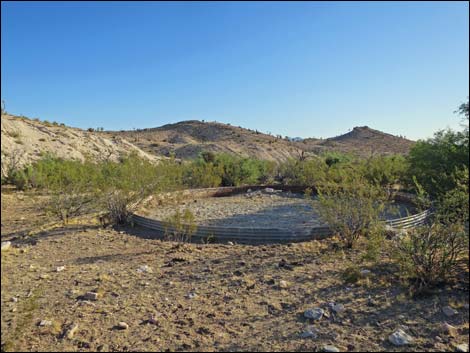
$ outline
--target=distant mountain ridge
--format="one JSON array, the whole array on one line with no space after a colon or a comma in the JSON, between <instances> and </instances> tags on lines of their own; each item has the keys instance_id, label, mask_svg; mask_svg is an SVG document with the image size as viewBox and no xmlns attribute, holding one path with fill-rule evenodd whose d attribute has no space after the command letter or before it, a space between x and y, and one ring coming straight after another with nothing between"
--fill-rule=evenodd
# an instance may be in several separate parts
<instances>
[{"instance_id":1,"label":"distant mountain ridge","mask_svg":"<svg viewBox=\"0 0 470 353\"><path fill-rule=\"evenodd\" d=\"M20 165L27 164L39 158L47 152L66 158L82 160L86 158L98 159L109 158L114 160L133 151L145 158L156 161L172 155L181 159L195 159L201 152L228 153L246 157L251 157L279 162L289 159L332 151L351 153L363 156L391 154L407 154L414 142L407 139L372 129L366 126L357 127L342 135L326 139L306 138L292 138L272 135L249 129L216 122L207 122L195 120L184 121L159 127L124 131L95 131L91 129L86 130L64 126L63 124L43 122L2 113L1 125L2 171L13 154L17 155Z\"/></svg>"},{"instance_id":2,"label":"distant mountain ridge","mask_svg":"<svg viewBox=\"0 0 470 353\"><path fill-rule=\"evenodd\" d=\"M143 129L131 131L107 132L113 136L117 135L127 139L146 152L167 155L173 154L177 157L182 159L195 158L201 151L224 152L270 160L280 161L290 158L297 158L302 152L313 153L320 153L330 151L336 151L366 156L373 154L407 154L414 142L405 138L390 134L364 126L355 127L349 132L342 135L326 139L308 138L293 138L269 135L258 131L216 122L206 122L195 120L189 120L154 128Z\"/></svg>"}]
</instances>

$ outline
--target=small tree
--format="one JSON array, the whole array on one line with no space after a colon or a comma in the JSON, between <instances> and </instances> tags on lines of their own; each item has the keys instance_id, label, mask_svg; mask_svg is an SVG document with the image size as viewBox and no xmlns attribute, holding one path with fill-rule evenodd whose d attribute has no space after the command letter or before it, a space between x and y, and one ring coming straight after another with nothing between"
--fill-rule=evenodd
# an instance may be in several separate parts
<instances>
[{"instance_id":1,"label":"small tree","mask_svg":"<svg viewBox=\"0 0 470 353\"><path fill-rule=\"evenodd\" d=\"M334 231L342 238L347 248L352 248L361 235L369 235L372 231L376 231L380 224L380 216L384 209L386 197L384 191L379 187L353 175L351 178L343 180L341 184L325 184L318 189L319 196L318 198L320 206L318 210L320 216L329 226Z\"/></svg>"}]
</instances>

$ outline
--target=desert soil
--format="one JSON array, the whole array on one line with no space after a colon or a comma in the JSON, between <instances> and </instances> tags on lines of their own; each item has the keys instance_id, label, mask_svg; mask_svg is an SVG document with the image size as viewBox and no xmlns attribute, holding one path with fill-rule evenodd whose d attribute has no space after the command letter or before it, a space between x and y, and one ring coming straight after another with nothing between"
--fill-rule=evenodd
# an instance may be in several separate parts
<instances>
[{"instance_id":1,"label":"desert soil","mask_svg":"<svg viewBox=\"0 0 470 353\"><path fill-rule=\"evenodd\" d=\"M393 267L385 256L378 264L365 262L360 251L342 251L335 239L284 245L254 246L208 244L182 244L146 238L149 233L139 228L100 228L92 222L36 232L40 225L49 222L43 213L44 197L2 192L2 240L12 240L12 248L1 253L1 332L2 350L52 351L318 351L331 344L341 351L454 351L456 345L468 343L469 326L468 267L454 284L439 288L426 297L411 299L406 288L397 279ZM395 347L387 338L400 327L415 339L411 346ZM371 273L362 275L357 283L346 283L341 275L353 264ZM304 318L304 310L321 307L328 315L316 321ZM342 303L345 311L337 313L329 309L329 303ZM449 305L458 312L448 318L442 310ZM84 300L87 292L97 292L97 300ZM314 331L317 337L301 338L306 329ZM455 327L450 334L442 329L445 322Z\"/></svg>"}]
</instances>

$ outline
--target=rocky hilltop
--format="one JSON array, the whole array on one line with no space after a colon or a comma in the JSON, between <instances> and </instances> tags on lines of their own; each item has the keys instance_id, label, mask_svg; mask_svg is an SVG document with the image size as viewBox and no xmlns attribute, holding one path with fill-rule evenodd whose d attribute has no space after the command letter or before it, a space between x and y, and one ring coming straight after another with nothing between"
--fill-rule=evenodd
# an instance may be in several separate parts
<instances>
[{"instance_id":1,"label":"rocky hilltop","mask_svg":"<svg viewBox=\"0 0 470 353\"><path fill-rule=\"evenodd\" d=\"M22 166L38 159L45 154L50 153L63 158L82 160L89 158L96 160L103 159L109 159L114 160L133 151L150 160L157 160L161 157L147 153L121 137L110 138L106 135L54 123L44 122L6 114L1 114L1 146L2 176L11 163Z\"/></svg>"},{"instance_id":2,"label":"rocky hilltop","mask_svg":"<svg viewBox=\"0 0 470 353\"><path fill-rule=\"evenodd\" d=\"M262 133L258 131L216 122L206 122L194 120L165 125L157 128L142 129L133 131L107 132L109 137L119 136L128 140L146 152L167 156L172 154L181 159L196 158L201 151L211 151L217 153L230 153L242 156L277 161L282 161L300 155L302 146L280 136L274 136Z\"/></svg>"},{"instance_id":3,"label":"rocky hilltop","mask_svg":"<svg viewBox=\"0 0 470 353\"><path fill-rule=\"evenodd\" d=\"M415 142L402 137L397 136L373 129L366 126L355 127L349 132L342 135L322 140L314 139L305 139L303 142L305 150L314 153L320 153L323 151L336 151L357 154L363 156L368 156L376 154L382 155L391 154L407 154Z\"/></svg>"}]
</instances>

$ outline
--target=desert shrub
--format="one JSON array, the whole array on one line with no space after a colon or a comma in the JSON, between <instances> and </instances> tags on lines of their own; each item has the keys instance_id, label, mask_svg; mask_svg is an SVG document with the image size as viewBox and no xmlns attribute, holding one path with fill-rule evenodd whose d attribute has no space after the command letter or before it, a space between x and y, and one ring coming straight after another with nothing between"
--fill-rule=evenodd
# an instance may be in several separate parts
<instances>
[{"instance_id":1,"label":"desert shrub","mask_svg":"<svg viewBox=\"0 0 470 353\"><path fill-rule=\"evenodd\" d=\"M413 229L409 231L407 235L396 239L393 256L400 268L400 274L409 281L415 291L420 292L428 289L436 285L449 280L456 272L458 268L459 261L463 255L468 254L468 236L465 235L465 230L461 223L448 223L434 222L433 224Z\"/></svg>"},{"instance_id":2,"label":"desert shrub","mask_svg":"<svg viewBox=\"0 0 470 353\"><path fill-rule=\"evenodd\" d=\"M30 187L30 183L29 183L31 171L30 167L27 167L21 170L15 170L10 173L7 180L10 184L14 185L17 189L18 190L23 191L29 188Z\"/></svg>"},{"instance_id":3,"label":"desert shrub","mask_svg":"<svg viewBox=\"0 0 470 353\"><path fill-rule=\"evenodd\" d=\"M16 131L10 131L6 133L11 137L17 139L15 138L19 138L21 137L21 133L20 132L15 130Z\"/></svg>"},{"instance_id":4,"label":"desert shrub","mask_svg":"<svg viewBox=\"0 0 470 353\"><path fill-rule=\"evenodd\" d=\"M171 216L166 219L164 223L165 227L165 239L173 241L188 242L191 240L192 235L196 232L197 228L195 221L195 217L189 209L185 209L183 213L178 210Z\"/></svg>"},{"instance_id":5,"label":"desert shrub","mask_svg":"<svg viewBox=\"0 0 470 353\"><path fill-rule=\"evenodd\" d=\"M415 176L418 181L434 198L444 194L456 186L453 174L459 169L469 165L469 149L462 134L448 130L436 132L434 138L423 141L418 141L411 150L408 158L410 163L410 175Z\"/></svg>"},{"instance_id":6,"label":"desert shrub","mask_svg":"<svg viewBox=\"0 0 470 353\"><path fill-rule=\"evenodd\" d=\"M368 236L365 243L364 252L362 256L362 260L371 261L375 262L379 260L384 248L387 248L385 238L385 228L380 223L373 226L371 226L368 231Z\"/></svg>"},{"instance_id":7,"label":"desert shrub","mask_svg":"<svg viewBox=\"0 0 470 353\"><path fill-rule=\"evenodd\" d=\"M100 174L98 182L98 189L101 196L100 198L104 207L116 223L123 223L127 222L130 214L151 194L161 190L167 190L178 181L170 162L157 165L138 157L135 153L123 158L119 163L108 161L100 164Z\"/></svg>"},{"instance_id":8,"label":"desert shrub","mask_svg":"<svg viewBox=\"0 0 470 353\"><path fill-rule=\"evenodd\" d=\"M444 222L449 223L463 222L464 224L469 222L469 169L465 167L453 173L453 182L456 186L454 188L448 191L436 200L436 212L438 219Z\"/></svg>"},{"instance_id":9,"label":"desert shrub","mask_svg":"<svg viewBox=\"0 0 470 353\"><path fill-rule=\"evenodd\" d=\"M342 279L345 283L352 284L356 283L360 280L361 276L360 270L358 266L357 265L353 265L346 268L341 274Z\"/></svg>"},{"instance_id":10,"label":"desert shrub","mask_svg":"<svg viewBox=\"0 0 470 353\"><path fill-rule=\"evenodd\" d=\"M333 165L339 163L345 163L349 162L353 160L353 156L343 153L335 151L330 151L322 154L322 157L327 166L331 167Z\"/></svg>"},{"instance_id":11,"label":"desert shrub","mask_svg":"<svg viewBox=\"0 0 470 353\"><path fill-rule=\"evenodd\" d=\"M360 167L360 172L369 182L374 183L383 187L390 187L396 184L400 183L406 179L406 174L408 170L408 165L405 157L398 155L394 155L392 156L375 156L361 162Z\"/></svg>"},{"instance_id":12,"label":"desert shrub","mask_svg":"<svg viewBox=\"0 0 470 353\"><path fill-rule=\"evenodd\" d=\"M24 170L28 170L27 176L29 185L36 187L47 189L51 197L46 207L48 212L62 222L65 226L70 218L80 216L89 212L96 208L97 200L95 193L97 189L96 181L98 177L98 169L96 165L88 161L82 162L78 161L66 160L50 156L46 157Z\"/></svg>"},{"instance_id":13,"label":"desert shrub","mask_svg":"<svg viewBox=\"0 0 470 353\"><path fill-rule=\"evenodd\" d=\"M47 206L47 211L61 221L63 225L67 225L71 217L77 217L87 213L94 209L93 204L95 200L93 195L85 194L74 188L68 188L68 190L57 192L53 192Z\"/></svg>"},{"instance_id":14,"label":"desert shrub","mask_svg":"<svg viewBox=\"0 0 470 353\"><path fill-rule=\"evenodd\" d=\"M222 179L222 169L211 162L206 162L199 160L192 163L187 164L185 167L183 179L183 184L191 188L198 188L217 187L221 185Z\"/></svg>"},{"instance_id":15,"label":"desert shrub","mask_svg":"<svg viewBox=\"0 0 470 353\"><path fill-rule=\"evenodd\" d=\"M318 212L321 218L328 224L330 228L342 238L346 247L352 248L361 235L368 236L372 230L376 231L377 227L380 227L380 217L385 207L385 203L386 197L382 188L370 183L366 180L351 174L349 179L343 179L341 184L324 184L318 188L318 200L320 205Z\"/></svg>"},{"instance_id":16,"label":"desert shrub","mask_svg":"<svg viewBox=\"0 0 470 353\"><path fill-rule=\"evenodd\" d=\"M409 175L410 180L414 176L417 180L433 198L437 198L441 197L447 192L453 189L457 186L455 175L458 171L468 167L470 162L469 149L469 136L468 123L469 115L467 102L460 106L458 112L464 116L463 121L463 129L460 131L455 131L450 129L437 131L432 138L425 140L418 141L411 149L408 158L410 164Z\"/></svg>"},{"instance_id":17,"label":"desert shrub","mask_svg":"<svg viewBox=\"0 0 470 353\"><path fill-rule=\"evenodd\" d=\"M252 158L244 158L227 154L219 154L214 157L214 162L204 162L207 163L211 163L220 171L221 185L224 186L236 186L250 184L256 184L269 179L269 173L274 173L274 168L272 163ZM208 160L208 157L204 157Z\"/></svg>"},{"instance_id":18,"label":"desert shrub","mask_svg":"<svg viewBox=\"0 0 470 353\"><path fill-rule=\"evenodd\" d=\"M17 174L17 173L21 171L20 167L21 163L22 151L16 149L8 153L2 151L1 156L1 168L2 184L15 184L14 180ZM22 186L20 189L21 190L25 189Z\"/></svg>"},{"instance_id":19,"label":"desert shrub","mask_svg":"<svg viewBox=\"0 0 470 353\"><path fill-rule=\"evenodd\" d=\"M280 165L279 170L279 178L282 183L286 185L299 185L309 187L313 187L319 184L319 182L325 179L328 167L321 158L314 158L316 159L300 160L290 159Z\"/></svg>"}]
</instances>

